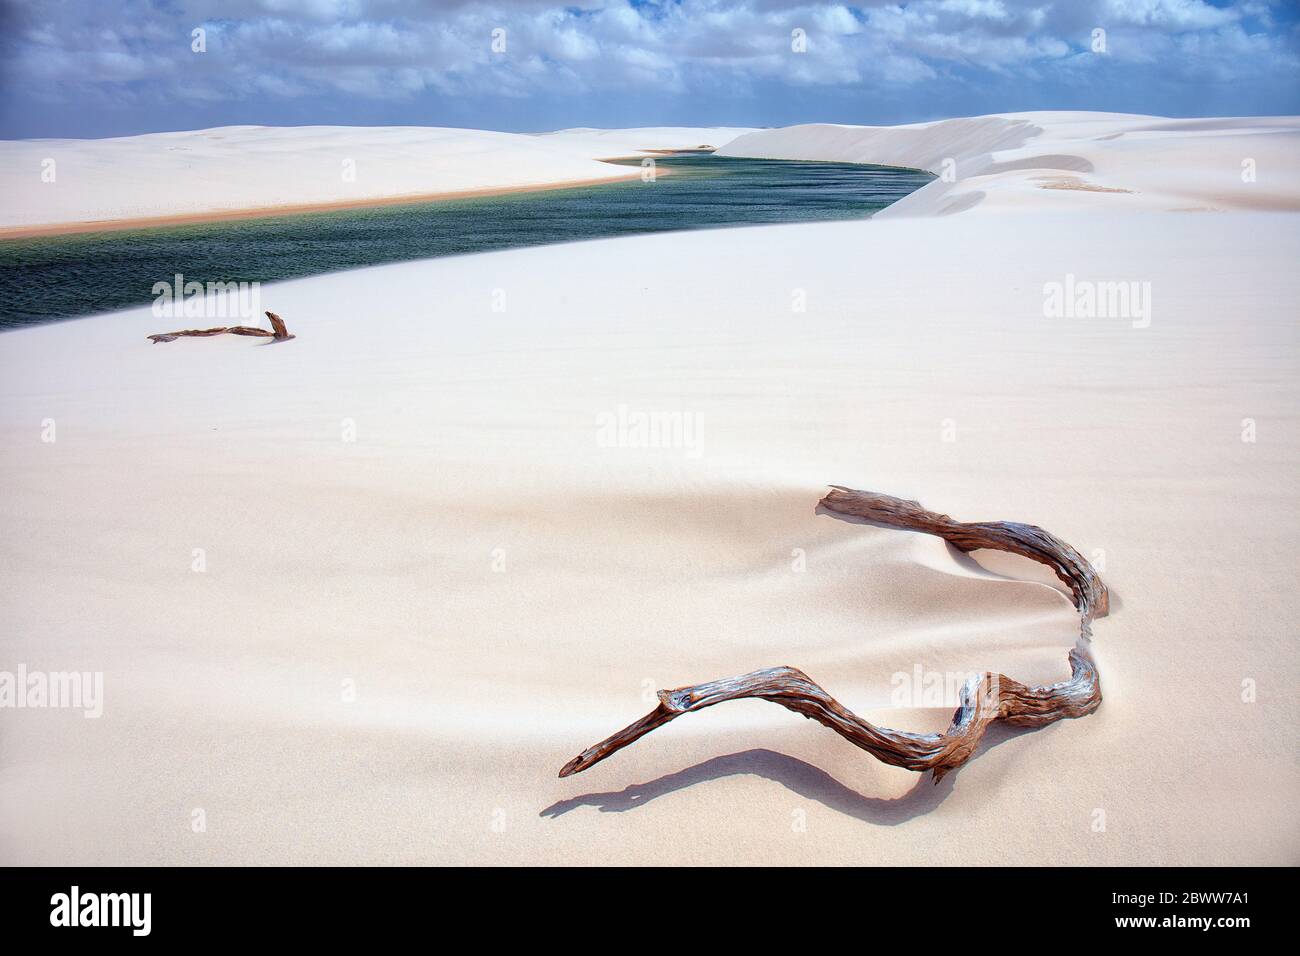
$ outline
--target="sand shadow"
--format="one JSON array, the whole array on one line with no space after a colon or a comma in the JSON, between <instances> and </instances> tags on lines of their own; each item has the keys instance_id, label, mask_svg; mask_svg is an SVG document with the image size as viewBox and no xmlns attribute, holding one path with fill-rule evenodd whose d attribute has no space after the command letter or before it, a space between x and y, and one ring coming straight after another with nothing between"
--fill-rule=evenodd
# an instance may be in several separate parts
<instances>
[{"instance_id":1,"label":"sand shadow","mask_svg":"<svg viewBox=\"0 0 1300 956\"><path fill-rule=\"evenodd\" d=\"M1023 582L1024 579L1007 575L984 566L972 556L972 552L963 551L955 546L950 541L944 540L944 545L948 554L955 564L975 577L997 580ZM844 514L827 508L819 502L814 511L816 515L830 517L846 523L883 529L895 533L899 532L922 535L928 534L917 529L905 528L855 515ZM1062 586L1053 587L1068 597L1070 592ZM1026 562L1032 563L1032 559L1017 555Z\"/></svg>"},{"instance_id":2,"label":"sand shadow","mask_svg":"<svg viewBox=\"0 0 1300 956\"><path fill-rule=\"evenodd\" d=\"M961 768L950 773L935 785L930 774L919 774L916 783L904 796L892 799L869 797L841 783L825 771L796 758L763 748L757 748L709 759L686 769L644 783L631 785L619 791L589 793L557 802L539 812L539 816L555 818L582 807L593 807L601 812L626 812L640 808L660 797L712 781L734 776L756 776L778 783L804 799L818 802L829 808L864 822L885 826L898 825L928 813L940 805L952 791ZM995 724L989 727L974 756L1029 731Z\"/></svg>"},{"instance_id":3,"label":"sand shadow","mask_svg":"<svg viewBox=\"0 0 1300 956\"><path fill-rule=\"evenodd\" d=\"M762 747L709 759L680 771L616 791L589 793L556 802L540 811L538 816L556 818L582 807L592 807L602 812L627 812L646 805L660 797L712 781L734 776L757 776L777 783L807 800L816 801L829 808L868 823L885 826L896 826L928 813L940 805L954 789L961 766L950 772L936 785L931 774L921 774L910 791L897 798L868 797L834 779L829 773L803 761ZM1007 741L1031 732L1032 728L1019 728L996 722L988 727L970 760ZM950 556L958 566L976 575L993 579L1018 580L983 566L969 554L946 542ZM833 511L819 503L814 512L842 521L896 531L898 526Z\"/></svg>"},{"instance_id":4,"label":"sand shadow","mask_svg":"<svg viewBox=\"0 0 1300 956\"><path fill-rule=\"evenodd\" d=\"M972 555L984 549L977 549L973 552L964 552L945 539L945 548L954 563L976 577L1003 581L1040 584L1052 588L1070 601L1071 593L1065 583L1054 578L1051 583L1002 573L985 566ZM847 523L884 529L896 533L900 531L915 534L926 534L920 530L903 528L854 515L843 514L827 508L819 502L814 511L816 515L830 517ZM1107 585L1110 613L1114 613L1122 607L1122 601L1114 589ZM1016 556L1026 562L1033 563L1029 557ZM998 552L1005 555L1009 552Z\"/></svg>"}]
</instances>

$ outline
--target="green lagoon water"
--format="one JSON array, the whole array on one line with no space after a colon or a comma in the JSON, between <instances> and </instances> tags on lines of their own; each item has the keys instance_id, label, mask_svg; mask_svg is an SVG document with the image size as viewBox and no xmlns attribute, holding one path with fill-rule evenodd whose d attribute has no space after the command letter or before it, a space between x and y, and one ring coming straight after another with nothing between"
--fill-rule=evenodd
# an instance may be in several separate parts
<instances>
[{"instance_id":1,"label":"green lagoon water","mask_svg":"<svg viewBox=\"0 0 1300 956\"><path fill-rule=\"evenodd\" d=\"M151 303L154 282L171 281L176 273L200 282L269 282L377 264L534 245L675 230L866 217L933 179L924 172L862 165L725 158L695 153L658 157L657 165L672 171L650 183L635 181L537 192L150 229L0 241L0 328L11 328Z\"/></svg>"}]
</instances>

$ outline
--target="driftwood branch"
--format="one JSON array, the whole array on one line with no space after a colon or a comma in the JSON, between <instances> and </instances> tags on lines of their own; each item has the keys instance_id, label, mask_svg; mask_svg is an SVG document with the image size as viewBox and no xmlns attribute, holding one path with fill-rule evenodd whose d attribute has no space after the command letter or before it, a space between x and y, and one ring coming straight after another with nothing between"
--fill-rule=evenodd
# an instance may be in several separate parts
<instances>
[{"instance_id":1,"label":"driftwood branch","mask_svg":"<svg viewBox=\"0 0 1300 956\"><path fill-rule=\"evenodd\" d=\"M284 322L277 314L267 310L266 314L272 326L272 330L268 331L257 327L247 326L220 327L198 330L193 329L154 334L147 336L154 344L173 341L179 337L204 337L227 333L238 335L270 338L282 342L296 337L288 332Z\"/></svg>"},{"instance_id":2,"label":"driftwood branch","mask_svg":"<svg viewBox=\"0 0 1300 956\"><path fill-rule=\"evenodd\" d=\"M885 763L920 772L931 770L936 781L971 758L989 723L1000 719L1017 726L1035 727L1092 713L1101 703L1100 681L1089 651L1092 619L1108 614L1108 591L1094 569L1074 548L1037 526L1008 522L963 523L922 508L917 502L836 487L819 503L825 510L887 526L939 535L960 550L993 549L1019 554L1048 565L1069 588L1081 621L1079 641L1069 653L1071 679L1053 685L1031 688L1000 674L987 673L970 678L963 687L950 727L943 734L917 734L875 726L847 710L799 669L783 666L692 686L658 692L659 705L649 714L574 758L559 771L560 778L582 772L655 729L684 714L731 700L754 698L768 700L821 723Z\"/></svg>"}]
</instances>

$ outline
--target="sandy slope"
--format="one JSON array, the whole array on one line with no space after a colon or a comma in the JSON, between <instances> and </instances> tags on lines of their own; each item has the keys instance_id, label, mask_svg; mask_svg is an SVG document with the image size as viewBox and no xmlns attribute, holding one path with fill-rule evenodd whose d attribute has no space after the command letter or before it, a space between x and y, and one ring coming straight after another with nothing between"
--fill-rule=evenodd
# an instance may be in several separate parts
<instances>
[{"instance_id":1,"label":"sandy slope","mask_svg":"<svg viewBox=\"0 0 1300 956\"><path fill-rule=\"evenodd\" d=\"M0 713L0 860L7 862L383 862L1298 863L1296 762L1296 475L1300 460L1297 216L1284 212L1168 213L1165 204L1247 205L1217 174L1243 141L1261 158L1259 205L1293 208L1297 164L1291 119L1139 135L1130 126L1163 121L1064 115L1017 146L1011 117L946 152L1004 164L1036 142L1094 165L1079 177L1134 194L1038 189L1032 168L922 189L910 216L622 239L394 265L280 284L262 293L300 335L285 346L222 338L148 346L160 322L142 310L0 335L0 667L104 670L106 703L98 721L62 710ZM644 691L785 662L801 666L850 706L894 727L941 728L947 707L896 708L890 675L997 668L1029 682L1062 678L1075 627L1069 603L1034 568L978 556L984 569L924 537L851 525L812 511L829 481L902 494L959 517L1032 520L1104 561L1114 612L1095 627L1105 703L1094 716L1019 735L996 732L977 759L939 785L878 764L825 730L762 702L730 704L680 720L581 777L554 778L566 758L645 711ZM1065 276L1151 283L1152 320L1045 318L1043 286ZM620 407L691 414L700 441L668 450L601 446L598 421ZM815 131L757 133L749 147L822 152ZM959 215L928 216L977 191L983 199ZM902 162L905 147L858 157ZM57 442L41 442L42 420L57 422ZM206 572L191 571L193 548L205 549Z\"/></svg>"},{"instance_id":2,"label":"sandy slope","mask_svg":"<svg viewBox=\"0 0 1300 956\"><path fill-rule=\"evenodd\" d=\"M719 149L720 155L847 162L870 162L929 170L941 180L889 208L882 216L949 214L982 206L984 211L1067 209L1090 212L1107 210L1218 211L1231 209L1300 211L1300 173L1295 166L1300 150L1300 117L1173 119L1124 114L1065 112L1039 112L947 120L904 127L856 127L819 124L756 132L738 137ZM1253 179L1244 174L1248 160Z\"/></svg>"},{"instance_id":3,"label":"sandy slope","mask_svg":"<svg viewBox=\"0 0 1300 956\"><path fill-rule=\"evenodd\" d=\"M539 135L425 127L309 127L275 128L242 126L96 140L0 141L0 231L41 225L141 219L283 207L340 205L370 200L624 178L638 173L598 161L603 158L636 154L643 150L723 144L745 129L657 128L600 131L571 130ZM54 179L42 176L50 162Z\"/></svg>"}]
</instances>

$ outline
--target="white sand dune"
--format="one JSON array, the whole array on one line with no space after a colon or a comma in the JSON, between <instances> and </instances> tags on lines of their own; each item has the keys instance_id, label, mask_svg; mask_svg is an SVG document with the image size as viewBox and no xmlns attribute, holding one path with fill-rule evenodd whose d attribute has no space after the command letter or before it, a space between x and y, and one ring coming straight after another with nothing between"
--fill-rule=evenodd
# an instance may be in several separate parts
<instances>
[{"instance_id":1,"label":"white sand dune","mask_svg":"<svg viewBox=\"0 0 1300 956\"><path fill-rule=\"evenodd\" d=\"M423 127L273 127L241 126L95 140L0 141L0 231L34 226L186 216L344 204L399 198L617 179L640 173L598 160L667 148L721 145L746 129L654 128L604 131L572 130L540 135Z\"/></svg>"},{"instance_id":2,"label":"white sand dune","mask_svg":"<svg viewBox=\"0 0 1300 956\"><path fill-rule=\"evenodd\" d=\"M1070 209L1087 212L1145 210L1170 211L1275 210L1300 211L1300 174L1295 164L1300 148L1300 117L1189 120L1106 113L1039 112L947 120L903 127L857 127L820 124L759 131L738 137L718 150L720 155L883 164L925 169L941 180L892 206L880 216L947 214L982 206L982 211Z\"/></svg>"},{"instance_id":3,"label":"white sand dune","mask_svg":"<svg viewBox=\"0 0 1300 956\"><path fill-rule=\"evenodd\" d=\"M104 672L104 716L29 710L0 712L0 860L10 863L469 862L681 863L1300 863L1296 761L1296 477L1300 463L1300 302L1297 119L1182 121L1087 114L1032 114L880 130L812 126L750 134L727 147L734 154L897 163L935 169L954 156L957 182L936 181L875 220L655 235L392 265L266 286L261 297L299 336L284 346L228 337L149 346L143 335L175 325L141 309L0 335L0 667ZM942 729L950 706L899 707L891 676L997 669L1030 683L1063 679L1076 621L1066 598L1026 562L960 558L934 539L845 523L813 511L828 482L900 494L961 518L1037 522L1104 564L1113 613L1094 628L1105 702L1094 716L1022 734L994 730L976 759L940 784L879 764L828 731L764 702L733 703L683 718L581 776L555 779L567 758L650 709L645 692L783 663L800 666L851 708L890 727ZM1150 283L1149 317L1047 318L1044 285L1075 279ZM604 446L598 423L620 409L689 414L694 438L668 450ZM1130 192L1042 188L1041 175ZM1257 181L1239 180L1245 158L1256 158Z\"/></svg>"}]
</instances>

